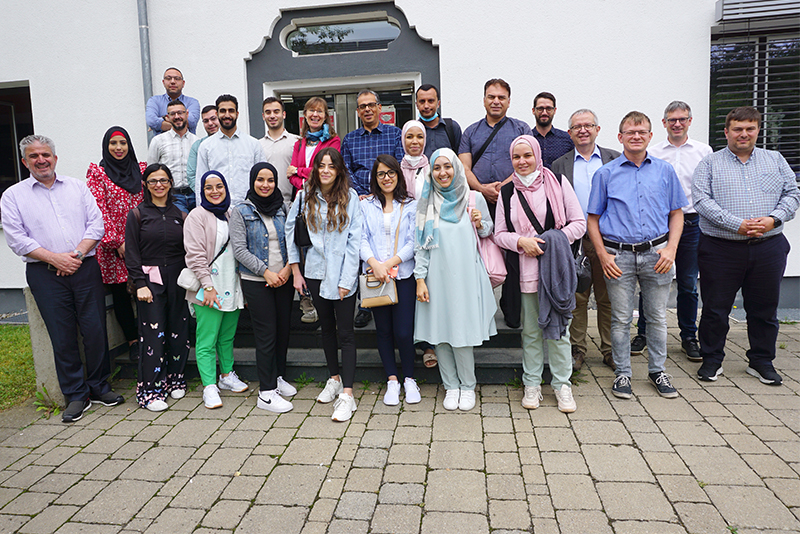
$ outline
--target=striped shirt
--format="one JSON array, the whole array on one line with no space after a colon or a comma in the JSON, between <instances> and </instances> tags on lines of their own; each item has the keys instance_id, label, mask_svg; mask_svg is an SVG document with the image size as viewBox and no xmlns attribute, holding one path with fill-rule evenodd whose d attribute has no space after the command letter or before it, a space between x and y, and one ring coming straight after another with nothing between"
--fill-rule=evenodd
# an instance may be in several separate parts
<instances>
[{"instance_id":1,"label":"striped shirt","mask_svg":"<svg viewBox=\"0 0 800 534\"><path fill-rule=\"evenodd\" d=\"M189 187L187 175L187 164L192 145L199 139L196 135L188 131L181 137L173 129L154 137L151 141L147 160L147 164L160 163L166 165L172 173L174 184L174 188L178 189Z\"/></svg>"},{"instance_id":2,"label":"striped shirt","mask_svg":"<svg viewBox=\"0 0 800 534\"><path fill-rule=\"evenodd\" d=\"M727 147L704 158L698 165L693 175L692 192L695 210L700 214L699 224L701 231L709 236L732 240L746 240L751 238L738 233L742 220L768 216L774 216L785 222L793 218L800 202L800 197L794 173L780 152L755 148L747 162L743 162ZM765 233L764 238L783 232L783 225Z\"/></svg>"}]
</instances>

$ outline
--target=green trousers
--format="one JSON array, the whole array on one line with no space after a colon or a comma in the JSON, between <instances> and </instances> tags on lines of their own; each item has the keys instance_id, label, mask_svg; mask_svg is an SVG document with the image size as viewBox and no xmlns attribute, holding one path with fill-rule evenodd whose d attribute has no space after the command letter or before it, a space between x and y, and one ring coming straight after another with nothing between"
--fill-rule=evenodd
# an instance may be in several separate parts
<instances>
[{"instance_id":1,"label":"green trousers","mask_svg":"<svg viewBox=\"0 0 800 534\"><path fill-rule=\"evenodd\" d=\"M225 312L193 303L197 321L195 354L198 370L204 387L217 383L216 366L216 360L218 356L221 375L232 372L234 359L233 354L233 343L237 327L240 310Z\"/></svg>"}]
</instances>

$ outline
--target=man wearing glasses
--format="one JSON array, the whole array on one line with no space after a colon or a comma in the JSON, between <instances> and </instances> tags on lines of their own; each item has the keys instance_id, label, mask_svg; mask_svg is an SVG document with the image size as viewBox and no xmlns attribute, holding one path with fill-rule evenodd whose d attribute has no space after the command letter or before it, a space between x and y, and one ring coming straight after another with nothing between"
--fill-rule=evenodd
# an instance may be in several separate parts
<instances>
[{"instance_id":1,"label":"man wearing glasses","mask_svg":"<svg viewBox=\"0 0 800 534\"><path fill-rule=\"evenodd\" d=\"M347 169L350 176L351 184L361 199L370 194L370 173L375 160L379 155L387 154L396 158L399 163L404 156L404 152L401 129L392 125L380 123L381 105L377 93L370 90L362 90L357 96L357 112L363 126L351 132L345 136L341 146L341 152ZM360 308L354 320L354 327L363 328L370 322L372 315L368 309Z\"/></svg>"},{"instance_id":2,"label":"man wearing glasses","mask_svg":"<svg viewBox=\"0 0 800 534\"><path fill-rule=\"evenodd\" d=\"M581 109L574 112L569 118L569 134L575 148L553 162L551 169L555 174L565 176L573 187L585 216L587 215L588 200L592 185L592 177L599 168L620 156L620 152L597 146L596 141L600 128L597 116L590 109ZM582 238L582 247L592 266L592 283L597 304L597 324L601 341L600 348L604 363L613 369L614 365L611 351L611 305L608 295L604 275L595 250L587 234ZM582 367L587 350L586 340L588 317L588 305L591 287L582 293L576 293L576 306L570 326L570 340L572 347L573 368L576 372Z\"/></svg>"},{"instance_id":3,"label":"man wearing glasses","mask_svg":"<svg viewBox=\"0 0 800 534\"><path fill-rule=\"evenodd\" d=\"M166 165L171 171L174 182L173 191L174 203L182 211L187 213L195 207L195 194L189 183L187 173L187 164L192 145L199 138L194 134L188 131L187 110L183 102L179 100L172 100L167 107L167 115L173 127L162 135L155 136L150 144L147 160L148 164L159 163Z\"/></svg>"},{"instance_id":4,"label":"man wearing glasses","mask_svg":"<svg viewBox=\"0 0 800 534\"><path fill-rule=\"evenodd\" d=\"M200 108L198 100L182 94L185 81L181 72L177 68L171 67L165 71L162 82L166 90L165 94L152 96L148 101L146 107L146 120L148 127L157 135L169 130L174 126L167 113L167 107L170 102L177 99L184 103L188 112L188 129L192 134L196 134L196 127L200 117Z\"/></svg>"},{"instance_id":5,"label":"man wearing glasses","mask_svg":"<svg viewBox=\"0 0 800 534\"><path fill-rule=\"evenodd\" d=\"M703 158L712 153L711 147L704 143L690 139L688 133L692 120L691 108L687 103L680 101L673 101L666 107L662 123L667 131L667 139L653 146L649 151L651 155L669 162L675 169L689 204L683 208L684 218L684 227L675 260L677 288L677 313L682 349L690 361L702 361L697 335L696 323L698 302L697 285L698 268L697 251L700 233L698 224L699 217L692 204L692 177L695 169ZM638 332L631 342L631 354L641 354L646 346L646 319L643 313L643 302L640 294Z\"/></svg>"},{"instance_id":6,"label":"man wearing glasses","mask_svg":"<svg viewBox=\"0 0 800 534\"><path fill-rule=\"evenodd\" d=\"M537 124L533 130L533 135L539 143L541 148L543 165L550 169L555 160L567 153L573 148L573 140L568 133L553 127L552 122L557 109L555 96L548 92L541 92L534 98L532 110Z\"/></svg>"},{"instance_id":7,"label":"man wearing glasses","mask_svg":"<svg viewBox=\"0 0 800 534\"><path fill-rule=\"evenodd\" d=\"M611 343L616 376L611 393L618 398L628 399L632 397L631 378L630 329L637 281L643 295L649 331L648 377L662 397L675 398L678 394L665 371L667 331L666 322L667 301L674 270L673 265L683 226L683 207L687 205L686 197L672 165L648 154L647 148L652 136L650 119L641 112L632 111L621 120L618 137L624 148L623 155L600 168L594 175L589 199L587 224L589 235L607 280L606 285L611 303Z\"/></svg>"}]
</instances>

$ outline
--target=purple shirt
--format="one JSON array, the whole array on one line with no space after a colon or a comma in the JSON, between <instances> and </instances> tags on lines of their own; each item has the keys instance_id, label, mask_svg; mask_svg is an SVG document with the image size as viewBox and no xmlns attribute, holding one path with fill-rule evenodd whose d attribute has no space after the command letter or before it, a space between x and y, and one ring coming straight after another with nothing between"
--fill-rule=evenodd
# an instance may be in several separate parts
<instances>
[{"instance_id":1,"label":"purple shirt","mask_svg":"<svg viewBox=\"0 0 800 534\"><path fill-rule=\"evenodd\" d=\"M3 230L9 247L26 262L38 261L25 256L40 247L54 253L72 252L83 239L100 240L104 234L104 227L101 213L93 196L83 181L58 174L50 190L31 176L7 189L0 200ZM95 254L93 248L86 256Z\"/></svg>"}]
</instances>

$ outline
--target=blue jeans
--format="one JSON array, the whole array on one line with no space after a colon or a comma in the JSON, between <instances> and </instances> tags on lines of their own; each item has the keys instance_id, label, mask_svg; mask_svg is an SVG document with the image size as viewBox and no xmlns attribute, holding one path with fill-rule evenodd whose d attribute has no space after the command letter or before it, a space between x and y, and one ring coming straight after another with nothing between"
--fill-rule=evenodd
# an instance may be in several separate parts
<instances>
[{"instance_id":1,"label":"blue jeans","mask_svg":"<svg viewBox=\"0 0 800 534\"><path fill-rule=\"evenodd\" d=\"M188 213L196 207L196 199L194 194L184 195L184 194L173 191L174 204L183 212Z\"/></svg>"},{"instance_id":2,"label":"blue jeans","mask_svg":"<svg viewBox=\"0 0 800 534\"><path fill-rule=\"evenodd\" d=\"M699 215L695 214L684 214L684 226L676 255L675 262L677 289L677 296L676 309L681 340L695 339L697 335L697 315L698 303L697 280L699 271L698 260L698 246L700 234L699 225ZM644 315L642 299L640 294L639 308L638 334L646 337L646 319Z\"/></svg>"},{"instance_id":3,"label":"blue jeans","mask_svg":"<svg viewBox=\"0 0 800 534\"><path fill-rule=\"evenodd\" d=\"M665 248L663 244L644 252L619 251L606 246L606 251L615 256L615 262L623 274L617 279L607 279L606 284L611 304L611 330L612 354L616 369L615 374L631 377L630 350L630 331L637 281L643 297L644 313L648 320L648 355L649 359L648 372L653 373L663 371L667 355L666 350L667 329L666 322L666 307L674 268L666 273L660 274L653 270L660 256L655 250Z\"/></svg>"}]
</instances>

